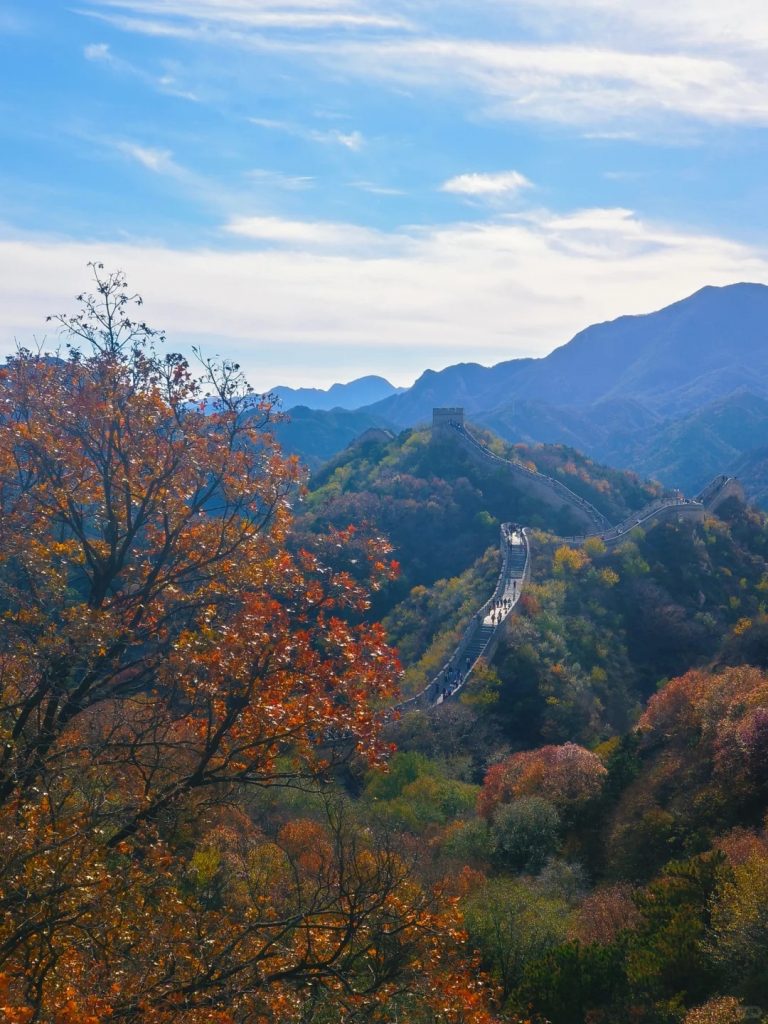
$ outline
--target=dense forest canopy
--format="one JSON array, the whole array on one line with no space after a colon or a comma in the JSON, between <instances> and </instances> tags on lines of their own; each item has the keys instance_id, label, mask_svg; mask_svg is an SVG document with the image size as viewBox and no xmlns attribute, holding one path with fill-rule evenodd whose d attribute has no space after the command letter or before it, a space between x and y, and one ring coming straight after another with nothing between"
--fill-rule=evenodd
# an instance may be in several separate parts
<instances>
[{"instance_id":1,"label":"dense forest canopy","mask_svg":"<svg viewBox=\"0 0 768 1024\"><path fill-rule=\"evenodd\" d=\"M0 1015L12 1024L618 1024L721 1024L768 1020L768 528L765 516L732 497L714 515L634 529L616 544L565 542L574 525L567 510L543 506L516 477L465 457L458 446L419 430L363 439L310 479L274 442L276 411L268 397L254 404L236 364L202 360L198 374L140 319L123 277L93 266L94 292L80 295L80 312L56 318L67 346L54 355L20 349L0 372L0 829ZM458 700L396 716L390 705L429 680L494 585L499 565L499 525L511 521L527 525L532 573L492 662L480 662ZM486 433L490 449L563 481L614 520L642 507L662 490L561 446L507 445Z\"/></svg>"},{"instance_id":2,"label":"dense forest canopy","mask_svg":"<svg viewBox=\"0 0 768 1024\"><path fill-rule=\"evenodd\" d=\"M290 498L301 486L299 467L281 457L268 430L269 403L245 414L245 385L235 364L205 362L199 378L180 356L160 354L157 334L135 316L124 278L93 266L95 293L80 296L81 312L59 319L69 345L54 357L22 349L9 361L0 378L0 590L1 696L0 815L4 840L0 862L0 1002L5 1021L201 1022L381 1019L402 1002L414 1019L483 1021L467 959L454 951L462 941L453 904L414 877L408 850L395 849L384 829L359 829L330 781L350 761L372 768L385 756L376 710L395 693L397 663L380 627L365 620L369 592L392 574L386 544L372 537L355 546L366 562L363 581L337 566L348 536L341 531L289 552ZM303 793L308 812L280 802L277 790ZM337 554L333 567L322 558L324 546Z\"/></svg>"},{"instance_id":3,"label":"dense forest canopy","mask_svg":"<svg viewBox=\"0 0 768 1024\"><path fill-rule=\"evenodd\" d=\"M385 628L405 663L404 686L420 686L442 664L475 609L491 591L498 563L497 524L506 519L531 524L532 577L492 664L478 669L457 703L407 715L387 731L399 750L384 777L374 772L361 797L379 816L429 845L422 871L454 881L470 938L497 987L495 1005L500 1019L573 1024L634 1020L649 1024L700 1024L764 1018L768 982L761 967L768 945L760 877L767 868L762 747L768 601L768 528L764 515L733 498L699 523L672 520L632 532L608 548L597 537L575 548L560 538L570 527L566 514L537 504L511 476L465 457L462 447L419 430L389 440L373 439L351 448L312 479L298 530L323 528L351 518L389 535L403 572L376 597ZM509 446L486 434L484 440L498 455L527 463L567 483L615 519L658 497L659 489L558 446ZM725 920L741 937L725 939Z\"/></svg>"}]
</instances>

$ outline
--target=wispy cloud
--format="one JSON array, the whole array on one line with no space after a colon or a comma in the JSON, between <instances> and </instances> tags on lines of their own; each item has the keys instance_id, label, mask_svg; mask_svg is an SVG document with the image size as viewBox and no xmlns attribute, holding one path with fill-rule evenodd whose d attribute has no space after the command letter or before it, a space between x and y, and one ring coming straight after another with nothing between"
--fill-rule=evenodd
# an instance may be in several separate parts
<instances>
[{"instance_id":1,"label":"wispy cloud","mask_svg":"<svg viewBox=\"0 0 768 1024\"><path fill-rule=\"evenodd\" d=\"M365 146L365 139L362 133L356 130L349 132L344 132L339 130L319 131L313 131L309 133L308 137L317 142L324 143L337 144L354 152L360 151Z\"/></svg>"},{"instance_id":2,"label":"wispy cloud","mask_svg":"<svg viewBox=\"0 0 768 1024\"><path fill-rule=\"evenodd\" d=\"M529 27L537 27L543 32L582 38L587 34L611 45L631 37L636 48L687 50L705 48L720 52L757 51L768 49L768 9L762 0L732 0L727 5L720 0L675 0L675 4L662 0L643 0L642 4L617 3L613 0L516 0L515 9L518 15L527 15ZM476 0L480 6L493 6L496 0Z\"/></svg>"},{"instance_id":3,"label":"wispy cloud","mask_svg":"<svg viewBox=\"0 0 768 1024\"><path fill-rule=\"evenodd\" d=\"M169 179L175 189L182 188L191 199L218 216L228 216L231 210L264 205L279 192L300 192L314 187L314 178L310 176L293 176L274 170L252 169L243 173L244 183L223 188L216 180L198 172L179 162L169 148L148 145L129 140L95 139L98 144L113 150L154 175ZM232 219L232 224L225 229L232 233L249 234L244 226L249 222L247 217ZM254 225L258 224L259 218L252 218ZM264 218L264 224L268 223L269 218Z\"/></svg>"},{"instance_id":4,"label":"wispy cloud","mask_svg":"<svg viewBox=\"0 0 768 1024\"><path fill-rule=\"evenodd\" d=\"M441 191L475 199L497 199L503 197L512 197L524 190L532 187L532 182L518 171L512 170L503 172L489 173L479 173L475 172L462 174L449 179L440 186Z\"/></svg>"},{"instance_id":5,"label":"wispy cloud","mask_svg":"<svg viewBox=\"0 0 768 1024\"><path fill-rule=\"evenodd\" d=\"M219 182L179 162L169 148L149 145L129 140L96 139L99 144L116 152L158 178L167 179L169 190L180 191L193 202L216 216L226 216L235 205L251 202L252 198L247 188L223 188Z\"/></svg>"},{"instance_id":6,"label":"wispy cloud","mask_svg":"<svg viewBox=\"0 0 768 1024\"><path fill-rule=\"evenodd\" d=\"M248 43L249 30L282 29L303 31L335 29L394 30L410 30L413 26L408 18L390 13L384 3L377 9L372 5L330 0L273 0L267 3L220 2L216 0L186 0L182 3L171 0L93 0L92 6L82 12L123 27L131 27L149 33L169 35L176 34L188 37L215 28L228 32L230 39Z\"/></svg>"},{"instance_id":7,"label":"wispy cloud","mask_svg":"<svg viewBox=\"0 0 768 1024\"><path fill-rule=\"evenodd\" d=\"M320 221L308 221L288 220L272 216L235 217L224 226L228 233L255 241L283 246L294 249L313 248L346 250L377 247L391 240L390 236L367 228L351 224Z\"/></svg>"},{"instance_id":8,"label":"wispy cloud","mask_svg":"<svg viewBox=\"0 0 768 1024\"><path fill-rule=\"evenodd\" d=\"M374 195L391 196L402 196L406 194L404 190L367 181L355 181L350 183L350 186L356 188Z\"/></svg>"},{"instance_id":9,"label":"wispy cloud","mask_svg":"<svg viewBox=\"0 0 768 1024\"><path fill-rule=\"evenodd\" d=\"M109 44L105 43L95 43L85 46L84 51L84 55L87 60L114 64L115 59L111 52Z\"/></svg>"},{"instance_id":10,"label":"wispy cloud","mask_svg":"<svg viewBox=\"0 0 768 1024\"><path fill-rule=\"evenodd\" d=\"M485 112L500 118L545 120L589 130L620 129L631 122L634 132L656 118L686 117L712 123L768 123L768 79L724 58L681 54L643 53L580 46L508 44L480 40L423 38L378 45L349 44L346 50L348 64L360 74L383 77L412 85L441 83L445 88L469 87L486 100Z\"/></svg>"},{"instance_id":11,"label":"wispy cloud","mask_svg":"<svg viewBox=\"0 0 768 1024\"><path fill-rule=\"evenodd\" d=\"M259 127L273 131L281 132L295 137L323 144L338 145L353 152L359 152L364 146L366 142L364 135L358 129L347 132L336 129L315 129L285 120L257 117L249 117L249 122Z\"/></svg>"},{"instance_id":12,"label":"wispy cloud","mask_svg":"<svg viewBox=\"0 0 768 1024\"><path fill-rule=\"evenodd\" d=\"M367 79L384 79L412 87L423 86L472 97L486 115L513 120L544 120L606 137L606 133L630 131L639 138L669 122L692 121L707 124L768 124L768 9L763 0L737 0L726 6L719 0L680 0L675 4L654 0L632 5L605 0L525 0L513 5L500 5L497 0L475 0L474 37L441 32L440 5L400 5L408 11L418 10L419 23L374 0L274 0L244 4L235 0L94 0L89 12L109 18L125 30L270 51L291 53L328 70ZM307 32L287 33L281 30L290 24ZM457 0L453 9L470 9L468 1Z\"/></svg>"},{"instance_id":13,"label":"wispy cloud","mask_svg":"<svg viewBox=\"0 0 768 1024\"><path fill-rule=\"evenodd\" d=\"M86 45L83 50L83 54L86 60L96 63L101 63L117 73L125 74L139 79L148 85L170 95L196 102L198 98L195 93L180 86L175 77L166 73L159 75L155 75L115 54L108 43L100 42Z\"/></svg>"},{"instance_id":14,"label":"wispy cloud","mask_svg":"<svg viewBox=\"0 0 768 1024\"><path fill-rule=\"evenodd\" d=\"M278 171L262 169L253 169L246 172L246 178L258 185L266 187L289 191L302 191L312 188L315 182L314 177L305 175L298 176L286 174Z\"/></svg>"},{"instance_id":15,"label":"wispy cloud","mask_svg":"<svg viewBox=\"0 0 768 1024\"><path fill-rule=\"evenodd\" d=\"M171 151L166 149L159 149L123 141L116 144L118 150L145 168L155 173L176 178L187 177L188 172L174 161Z\"/></svg>"},{"instance_id":16,"label":"wispy cloud","mask_svg":"<svg viewBox=\"0 0 768 1024\"><path fill-rule=\"evenodd\" d=\"M270 130L284 132L288 134L299 134L304 135L305 131L298 126L288 121L276 119L259 117L250 117L248 120L255 125Z\"/></svg>"}]
</instances>

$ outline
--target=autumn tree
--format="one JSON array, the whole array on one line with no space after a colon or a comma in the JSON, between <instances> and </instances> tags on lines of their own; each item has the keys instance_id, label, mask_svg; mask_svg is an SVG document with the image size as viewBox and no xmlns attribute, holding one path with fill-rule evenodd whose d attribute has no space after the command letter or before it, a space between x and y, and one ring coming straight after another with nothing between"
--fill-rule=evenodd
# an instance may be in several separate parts
<instances>
[{"instance_id":1,"label":"autumn tree","mask_svg":"<svg viewBox=\"0 0 768 1024\"><path fill-rule=\"evenodd\" d=\"M93 264L94 292L81 295L79 313L55 318L67 345L53 356L21 348L0 373L0 871L0 991L7 1020L181 1022L185 1024L301 1020L307 1000L369 1014L411 976L413 990L444 1002L446 1019L485 1019L473 1005L475 987L440 969L442 942L461 942L457 921L412 881L405 858L330 815L318 833L306 825L270 837L255 827L244 810L243 793L275 786L324 786L335 765L355 752L375 765L384 757L376 709L394 693L398 664L379 627L365 622L369 588L343 566L344 530L309 550L289 551L290 501L302 484L298 464L281 456L270 430L271 402L251 400L237 364L205 360L197 377L182 356L160 354L158 334L132 313L141 300L128 292L124 277ZM375 537L362 543L373 588L391 574L386 545ZM419 982L431 964L434 983Z\"/></svg>"},{"instance_id":2,"label":"autumn tree","mask_svg":"<svg viewBox=\"0 0 768 1024\"><path fill-rule=\"evenodd\" d=\"M597 756L579 745L571 743L560 745L548 745L535 750L516 753L488 769L478 803L478 811L484 817L491 819L499 806L524 797L541 797L562 812L572 813L600 796L607 772Z\"/></svg>"}]
</instances>

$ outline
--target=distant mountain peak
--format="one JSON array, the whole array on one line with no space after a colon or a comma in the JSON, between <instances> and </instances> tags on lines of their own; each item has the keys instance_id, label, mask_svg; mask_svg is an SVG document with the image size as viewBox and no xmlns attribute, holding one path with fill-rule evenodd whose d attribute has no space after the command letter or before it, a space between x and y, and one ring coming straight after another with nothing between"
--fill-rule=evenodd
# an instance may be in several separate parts
<instances>
[{"instance_id":1,"label":"distant mountain peak","mask_svg":"<svg viewBox=\"0 0 768 1024\"><path fill-rule=\"evenodd\" d=\"M400 393L405 389L395 387L384 377L377 375L367 375L345 383L336 383L327 389L313 388L295 388L279 385L270 389L270 393L277 396L285 409L301 406L315 410L330 410L335 408L354 410Z\"/></svg>"}]
</instances>

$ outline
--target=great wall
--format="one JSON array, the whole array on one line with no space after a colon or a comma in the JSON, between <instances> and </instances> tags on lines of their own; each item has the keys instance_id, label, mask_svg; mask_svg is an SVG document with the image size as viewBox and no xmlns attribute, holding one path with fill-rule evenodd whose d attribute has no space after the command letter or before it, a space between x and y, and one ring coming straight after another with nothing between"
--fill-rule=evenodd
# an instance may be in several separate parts
<instances>
[{"instance_id":1,"label":"great wall","mask_svg":"<svg viewBox=\"0 0 768 1024\"><path fill-rule=\"evenodd\" d=\"M726 475L717 476L694 498L662 497L612 526L600 511L561 482L517 462L504 459L491 451L469 432L464 421L464 410L459 407L433 409L432 435L434 440L449 439L460 445L472 459L513 474L526 489L544 504L556 510L567 508L584 528L584 533L562 538L563 542L577 547L590 538L599 538L608 547L621 543L633 528L653 526L670 521L700 521L733 496L744 502L744 492L738 480ZM439 671L419 693L389 709L400 713L413 710L434 708L458 694L467 682L480 659L490 660L502 637L504 625L516 609L530 573L530 542L528 529L518 524L503 523L500 536L501 568L493 594L477 611L450 657Z\"/></svg>"}]
</instances>

